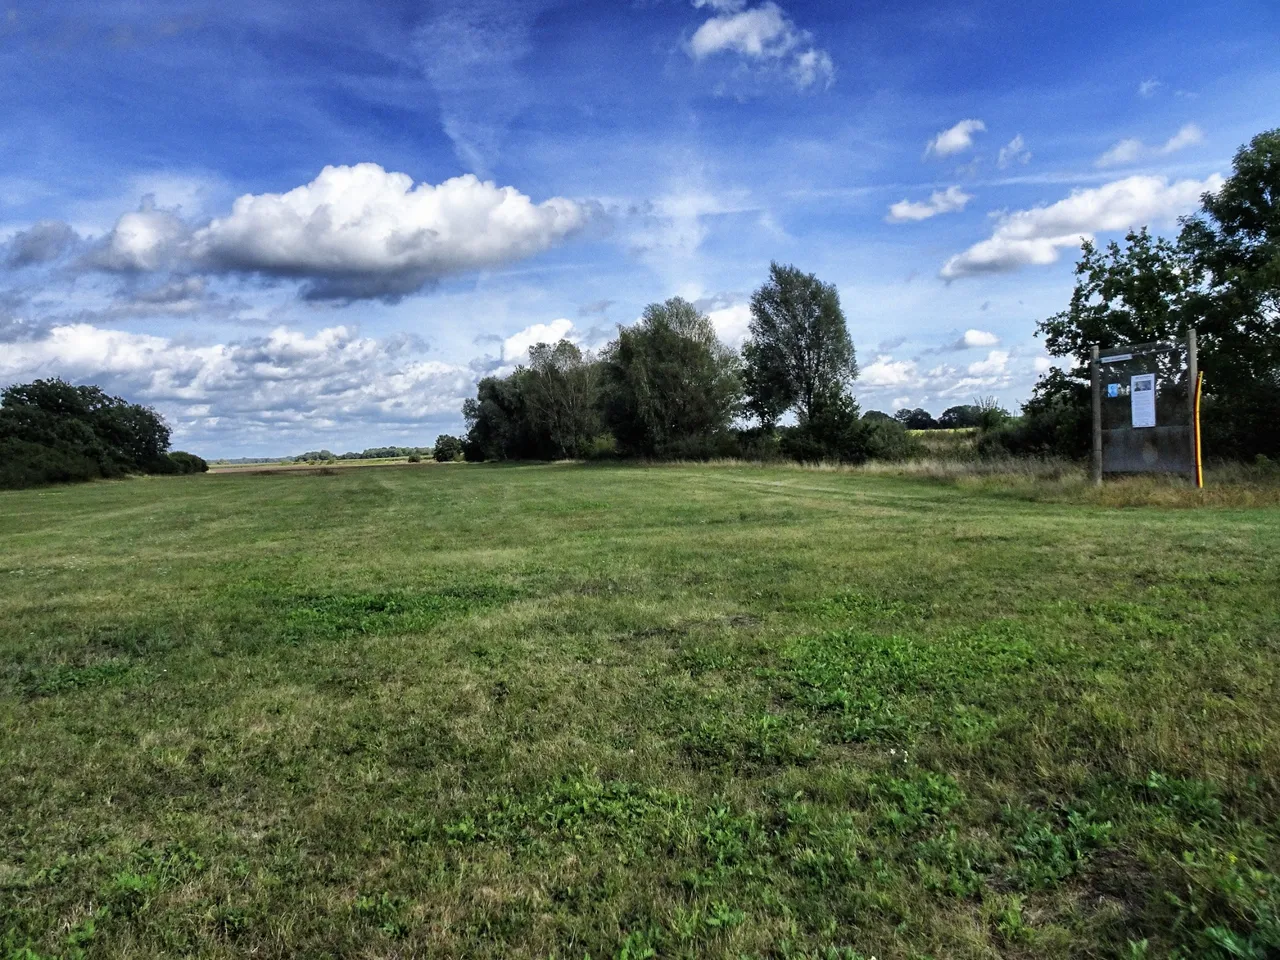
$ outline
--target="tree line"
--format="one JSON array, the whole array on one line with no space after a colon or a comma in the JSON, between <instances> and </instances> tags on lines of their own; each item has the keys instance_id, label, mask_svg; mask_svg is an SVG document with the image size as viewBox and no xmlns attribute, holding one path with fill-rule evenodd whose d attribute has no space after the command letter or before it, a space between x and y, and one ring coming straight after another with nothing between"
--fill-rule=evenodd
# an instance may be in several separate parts
<instances>
[{"instance_id":1,"label":"tree line","mask_svg":"<svg viewBox=\"0 0 1280 960\"><path fill-rule=\"evenodd\" d=\"M367 448L359 452L353 451L337 454L325 449L310 451L288 458L294 462L317 462L401 458L420 458L432 455L432 447L384 446Z\"/></svg>"},{"instance_id":2,"label":"tree line","mask_svg":"<svg viewBox=\"0 0 1280 960\"><path fill-rule=\"evenodd\" d=\"M736 354L718 341L708 317L680 297L649 305L638 324L624 329L595 357L567 341L533 346L526 361L508 375L485 377L463 407L467 436L445 438L474 460L582 458L612 455L669 458L732 456L858 462L871 458L902 458L915 449L907 430L978 428L983 454L1087 457L1091 430L1088 365L1091 346L1184 339L1189 327L1197 327L1205 386L1202 420L1206 452L1217 459L1280 457L1280 129L1260 134L1235 154L1232 174L1218 192L1203 195L1199 212L1183 219L1177 240L1154 237L1144 228L1102 248L1084 242L1069 307L1036 324L1050 355L1072 361L1067 370L1051 368L1015 417L989 399L948 408L936 419L923 408L862 414L850 390L859 370L836 288L794 267L772 264L768 280L751 297L750 337ZM795 425L780 426L789 413Z\"/></svg>"},{"instance_id":3,"label":"tree line","mask_svg":"<svg viewBox=\"0 0 1280 960\"><path fill-rule=\"evenodd\" d=\"M924 408L903 408L894 413L891 418L910 430L945 430L989 428L1003 423L1010 415L992 398L981 398L970 404L955 405L946 409L936 419ZM871 410L866 416L890 417L887 413Z\"/></svg>"},{"instance_id":4,"label":"tree line","mask_svg":"<svg viewBox=\"0 0 1280 960\"><path fill-rule=\"evenodd\" d=\"M0 488L28 487L40 484L117 477L132 473L178 474L207 471L207 463L198 456L181 451L169 452L170 432L162 417L150 408L109 395L96 386L76 386L57 378L10 386L0 393Z\"/></svg>"},{"instance_id":5,"label":"tree line","mask_svg":"<svg viewBox=\"0 0 1280 960\"><path fill-rule=\"evenodd\" d=\"M458 441L467 460L557 459L620 456L673 459L747 456L859 462L871 458L902 458L912 449L904 425L888 417L863 417L851 389L858 372L856 355L836 288L793 266L772 263L767 281L751 297L750 336L739 353L720 342L708 316L680 296L647 306L636 325L618 328L617 336L594 357L567 340L533 345L526 361L508 375L484 377L462 410L468 433ZM779 425L790 413L795 425Z\"/></svg>"}]
</instances>

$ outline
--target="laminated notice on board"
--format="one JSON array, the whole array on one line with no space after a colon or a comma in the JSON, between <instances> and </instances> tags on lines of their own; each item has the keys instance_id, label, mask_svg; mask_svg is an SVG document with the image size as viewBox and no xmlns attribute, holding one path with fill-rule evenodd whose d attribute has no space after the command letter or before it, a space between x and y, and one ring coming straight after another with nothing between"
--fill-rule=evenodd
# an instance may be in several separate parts
<instances>
[{"instance_id":1,"label":"laminated notice on board","mask_svg":"<svg viewBox=\"0 0 1280 960\"><path fill-rule=\"evenodd\" d=\"M1155 374L1132 375L1131 382L1131 397L1132 427L1137 428L1156 427Z\"/></svg>"}]
</instances>

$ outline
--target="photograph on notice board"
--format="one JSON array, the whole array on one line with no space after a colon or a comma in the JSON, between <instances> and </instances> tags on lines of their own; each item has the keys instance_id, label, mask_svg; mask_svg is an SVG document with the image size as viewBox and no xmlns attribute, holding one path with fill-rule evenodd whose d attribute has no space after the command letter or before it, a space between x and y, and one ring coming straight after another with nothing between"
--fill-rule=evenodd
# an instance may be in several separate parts
<instances>
[{"instance_id":1,"label":"photograph on notice board","mask_svg":"<svg viewBox=\"0 0 1280 960\"><path fill-rule=\"evenodd\" d=\"M1132 427L1137 428L1155 427L1156 423L1155 386L1155 374L1134 375L1131 379L1131 397Z\"/></svg>"}]
</instances>

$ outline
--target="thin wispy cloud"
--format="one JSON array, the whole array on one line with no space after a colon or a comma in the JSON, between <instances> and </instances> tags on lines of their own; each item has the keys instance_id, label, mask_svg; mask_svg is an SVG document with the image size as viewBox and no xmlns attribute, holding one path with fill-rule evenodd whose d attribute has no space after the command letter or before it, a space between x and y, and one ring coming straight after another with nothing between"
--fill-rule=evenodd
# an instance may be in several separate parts
<instances>
[{"instance_id":1,"label":"thin wispy cloud","mask_svg":"<svg viewBox=\"0 0 1280 960\"><path fill-rule=\"evenodd\" d=\"M1192 146L1198 145L1204 141L1204 132L1196 125L1189 122L1162 144L1151 146L1136 138L1127 138L1118 142L1101 155L1096 162L1096 166L1103 168L1133 164L1146 159L1167 156Z\"/></svg>"},{"instance_id":2,"label":"thin wispy cloud","mask_svg":"<svg viewBox=\"0 0 1280 960\"><path fill-rule=\"evenodd\" d=\"M1018 134L999 150L997 161L998 168L1005 169L1013 165L1025 165L1032 159L1032 153L1027 149L1022 135Z\"/></svg>"}]
</instances>

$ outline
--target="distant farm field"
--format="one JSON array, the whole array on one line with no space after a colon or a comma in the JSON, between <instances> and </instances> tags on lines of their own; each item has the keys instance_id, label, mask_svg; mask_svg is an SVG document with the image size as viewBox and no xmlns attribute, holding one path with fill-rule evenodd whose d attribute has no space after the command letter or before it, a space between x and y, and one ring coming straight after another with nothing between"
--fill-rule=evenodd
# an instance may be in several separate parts
<instances>
[{"instance_id":1,"label":"distant farm field","mask_svg":"<svg viewBox=\"0 0 1280 960\"><path fill-rule=\"evenodd\" d=\"M1275 956L1280 939L1280 508L1121 509L1051 502L897 476L744 467L423 466L192 476L0 493L0 956L723 957L901 958Z\"/></svg>"}]
</instances>

